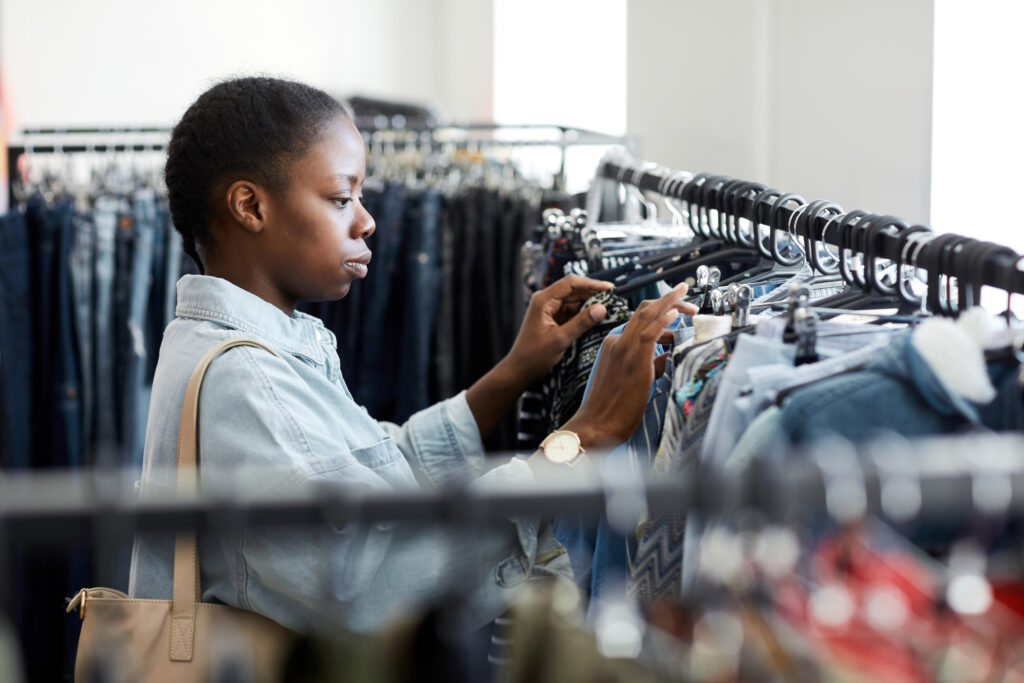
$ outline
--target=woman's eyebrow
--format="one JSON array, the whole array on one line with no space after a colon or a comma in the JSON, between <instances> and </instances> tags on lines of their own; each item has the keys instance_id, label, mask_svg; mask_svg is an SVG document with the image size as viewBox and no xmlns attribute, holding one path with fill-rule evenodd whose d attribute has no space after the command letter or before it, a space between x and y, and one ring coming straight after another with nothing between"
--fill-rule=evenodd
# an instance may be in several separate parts
<instances>
[{"instance_id":1,"label":"woman's eyebrow","mask_svg":"<svg viewBox=\"0 0 1024 683\"><path fill-rule=\"evenodd\" d=\"M332 179L347 181L352 184L358 184L362 182L362 177L359 175L341 174L337 174L333 176L332 175Z\"/></svg>"}]
</instances>

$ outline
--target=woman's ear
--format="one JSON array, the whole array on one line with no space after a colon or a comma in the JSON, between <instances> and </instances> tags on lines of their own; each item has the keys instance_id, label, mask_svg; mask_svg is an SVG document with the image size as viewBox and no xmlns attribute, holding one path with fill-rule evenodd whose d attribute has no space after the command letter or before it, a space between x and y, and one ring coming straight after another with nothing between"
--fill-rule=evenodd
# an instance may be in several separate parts
<instances>
[{"instance_id":1,"label":"woman's ear","mask_svg":"<svg viewBox=\"0 0 1024 683\"><path fill-rule=\"evenodd\" d=\"M267 196L264 189L251 181L239 180L229 185L226 192L227 208L232 218L246 230L252 233L261 233L264 227L264 204Z\"/></svg>"}]
</instances>

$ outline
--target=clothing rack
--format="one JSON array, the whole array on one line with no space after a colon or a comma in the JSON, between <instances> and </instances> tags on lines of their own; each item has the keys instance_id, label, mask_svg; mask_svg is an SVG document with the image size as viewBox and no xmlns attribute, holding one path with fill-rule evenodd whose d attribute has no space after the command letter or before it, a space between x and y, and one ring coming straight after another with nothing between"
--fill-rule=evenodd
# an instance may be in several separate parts
<instances>
[{"instance_id":1,"label":"clothing rack","mask_svg":"<svg viewBox=\"0 0 1024 683\"><path fill-rule=\"evenodd\" d=\"M567 151L570 147L601 145L619 145L634 153L638 151L638 144L635 138L605 134L577 127L542 124L456 123L449 124L405 126L401 117L378 117L371 120L359 120L359 129L369 143L372 136L387 136L401 138L400 143L429 133L433 148L438 149L449 146L459 149L491 147L554 147L560 149L560 165L555 179L556 187L565 187ZM124 142L99 142L92 144L77 142L66 144L32 144L22 141L7 146L8 167L13 175L17 168L17 160L23 154L59 154L137 152L163 151L167 142L155 140L144 144L129 140ZM109 136L162 135L169 138L172 128L145 125L132 127L39 127L22 129L21 136ZM545 130L556 134L550 139L501 139L478 137L450 138L460 132L479 135L516 130L535 132Z\"/></svg>"},{"instance_id":2,"label":"clothing rack","mask_svg":"<svg viewBox=\"0 0 1024 683\"><path fill-rule=\"evenodd\" d=\"M360 129L368 143L374 138L385 136L397 138L394 142L401 144L406 141L415 143L420 136L429 134L435 150L450 147L461 150L470 149L514 147L558 148L560 155L558 170L554 177L554 189L561 191L565 189L567 181L567 157L569 148L587 146L619 146L633 153L638 151L639 145L636 138L606 134L576 127L542 124L467 123L424 126ZM549 131L558 137L509 139L476 136L485 136L501 131ZM452 136L466 133L470 135L453 139Z\"/></svg>"},{"instance_id":3,"label":"clothing rack","mask_svg":"<svg viewBox=\"0 0 1024 683\"><path fill-rule=\"evenodd\" d=\"M854 224L852 240L846 246L860 252L870 249L880 258L908 265L916 265L976 286L987 285L1015 294L1024 294L1024 270L1019 269L1020 256L1013 254L1012 250L968 237L959 236L953 241L934 240L908 250L907 241L891 231L874 230L870 233L858 224ZM644 163L630 164L605 162L598 171L599 176L713 210L724 205L723 186L732 179L705 173L694 175L690 182L683 182L679 174ZM806 216L798 220L791 220L800 209L782 205L776 211L776 223L782 231L839 248L840 242L836 222L827 215ZM730 196L730 213L760 225L767 225L773 201L788 193L777 193L768 200L757 201L749 189L744 194ZM956 258L956 254L977 253L986 244L990 251L977 263L967 263L972 259ZM880 217L885 221L910 222L890 216ZM910 251L912 263L906 263ZM831 221L832 229L824 231ZM752 187L756 183L745 183Z\"/></svg>"},{"instance_id":4,"label":"clothing rack","mask_svg":"<svg viewBox=\"0 0 1024 683\"><path fill-rule=\"evenodd\" d=\"M914 519L966 519L975 511L1007 520L1024 520L1024 465L1015 456L1024 451L1024 435L1010 434L931 438L922 441L867 445L858 453L851 445L846 458L837 458L833 448L823 459L812 451L772 464L759 461L733 474L706 469L693 477L646 482L616 473L589 483L554 482L515 490L483 491L460 486L436 491L358 493L328 485L277 495L247 493L246 485L222 486L188 497L165 496L140 499L118 474L0 474L0 535L48 545L58 545L114 529L170 530L195 527L230 531L258 525L312 525L394 521L431 522L467 526L493 525L518 515L550 517L557 514L595 517L607 513L613 501L620 510L624 496L629 502L628 509L650 513L702 511L713 515L740 509L756 510L782 522L810 514L837 514L836 500L859 490L864 512L893 517L883 491L893 484L903 493L916 490L919 503Z\"/></svg>"}]
</instances>

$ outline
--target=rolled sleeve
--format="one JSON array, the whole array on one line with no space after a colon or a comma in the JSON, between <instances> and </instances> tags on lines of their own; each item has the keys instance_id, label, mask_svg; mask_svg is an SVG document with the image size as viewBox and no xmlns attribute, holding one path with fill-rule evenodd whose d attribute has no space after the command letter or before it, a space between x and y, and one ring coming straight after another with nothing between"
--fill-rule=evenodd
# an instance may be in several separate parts
<instances>
[{"instance_id":1,"label":"rolled sleeve","mask_svg":"<svg viewBox=\"0 0 1024 683\"><path fill-rule=\"evenodd\" d=\"M426 483L435 487L468 483L473 491L523 490L535 484L533 473L523 460L515 459L486 471L483 442L463 390L456 396L414 414L405 425L400 426L385 422L380 424L392 437L420 479L426 479ZM539 518L533 516L518 516L509 519L515 526L521 553L520 557L528 571L537 555Z\"/></svg>"},{"instance_id":2,"label":"rolled sleeve","mask_svg":"<svg viewBox=\"0 0 1024 683\"><path fill-rule=\"evenodd\" d=\"M479 477L485 469L484 448L476 422L466 400L466 392L462 391L458 395L416 413L403 426L381 421L382 428L392 437L422 483L438 487L454 483L463 483Z\"/></svg>"}]
</instances>

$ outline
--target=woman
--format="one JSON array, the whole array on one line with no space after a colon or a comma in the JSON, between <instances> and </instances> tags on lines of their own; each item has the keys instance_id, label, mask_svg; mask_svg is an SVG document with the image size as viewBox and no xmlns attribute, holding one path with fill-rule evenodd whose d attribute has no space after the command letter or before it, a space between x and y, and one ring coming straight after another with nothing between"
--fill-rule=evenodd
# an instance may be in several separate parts
<instances>
[{"instance_id":1,"label":"woman","mask_svg":"<svg viewBox=\"0 0 1024 683\"><path fill-rule=\"evenodd\" d=\"M340 104L325 93L299 83L267 78L243 78L218 84L199 97L175 128L168 149L166 179L173 222L202 275L183 277L178 284L177 318L165 330L153 385L143 469L143 496L172 486L180 407L189 375L202 354L225 338L253 337L278 353L237 346L214 361L206 377L200 408L199 454L204 485L215 485L222 472L275 472L271 478L254 478L252 486L275 492L318 481L342 484L363 491L433 487L456 478L473 480L473 487L531 482L544 475L544 452L484 472L481 441L531 381L551 369L572 341L606 314L600 304L578 311L581 301L610 285L577 277L563 279L533 296L518 336L507 356L467 391L418 413L402 426L376 422L354 402L341 376L335 338L319 320L295 310L296 302L340 299L373 265L365 242L376 224L360 202L366 164L363 140ZM567 572L568 563L547 527L525 516L489 533L466 539L410 525L360 525L296 532L250 529L241 534L201 535L199 547L202 598L258 612L300 632L322 626L372 631L409 608L441 596L456 579L484 623L499 614L509 596L531 571ZM585 403L548 445L548 458L566 464L582 450L607 448L626 439L640 421L653 375L654 344L683 307L681 286L659 300L641 305L621 336L607 339ZM149 534L136 537L129 590L134 598L168 598L171 592L173 537Z\"/></svg>"}]
</instances>

